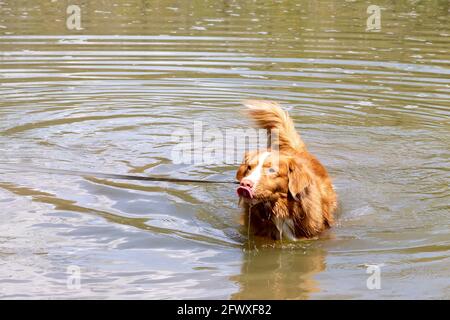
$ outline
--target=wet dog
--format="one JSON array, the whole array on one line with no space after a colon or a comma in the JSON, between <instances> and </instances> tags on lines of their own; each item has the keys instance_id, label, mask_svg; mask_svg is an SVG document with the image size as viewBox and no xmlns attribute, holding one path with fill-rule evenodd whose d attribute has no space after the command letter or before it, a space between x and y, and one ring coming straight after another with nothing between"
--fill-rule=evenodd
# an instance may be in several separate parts
<instances>
[{"instance_id":1,"label":"wet dog","mask_svg":"<svg viewBox=\"0 0 450 320\"><path fill-rule=\"evenodd\" d=\"M265 150L252 151L245 154L244 159L237 172L236 177L240 182L237 192L243 207L243 222L255 235L277 239L286 238L292 240L315 237L332 225L337 204L337 198L331 181L325 168L313 155L308 152L304 143L297 132L289 115L276 102L268 101L251 100L243 102L248 112L259 127L276 133L276 142L272 142L271 147Z\"/></svg>"}]
</instances>

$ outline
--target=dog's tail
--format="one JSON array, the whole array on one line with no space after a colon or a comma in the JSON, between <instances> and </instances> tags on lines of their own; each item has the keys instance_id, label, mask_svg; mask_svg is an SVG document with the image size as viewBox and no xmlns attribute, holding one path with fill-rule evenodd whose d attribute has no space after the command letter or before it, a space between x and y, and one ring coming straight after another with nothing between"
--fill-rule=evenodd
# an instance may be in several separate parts
<instances>
[{"instance_id":1,"label":"dog's tail","mask_svg":"<svg viewBox=\"0 0 450 320\"><path fill-rule=\"evenodd\" d=\"M247 100L242 103L248 108L248 113L256 122L259 127L267 129L277 133L278 137L278 145L280 150L294 149L300 151L305 149L305 145L299 135L296 131L292 120L289 116L287 112L282 109L279 104L273 101L257 100Z\"/></svg>"}]
</instances>

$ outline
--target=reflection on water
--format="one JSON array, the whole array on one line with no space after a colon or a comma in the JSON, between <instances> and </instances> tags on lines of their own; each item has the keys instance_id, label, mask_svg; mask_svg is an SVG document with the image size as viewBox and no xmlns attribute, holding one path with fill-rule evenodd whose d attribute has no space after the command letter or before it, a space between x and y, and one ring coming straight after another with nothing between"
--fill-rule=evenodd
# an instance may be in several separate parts
<instances>
[{"instance_id":1,"label":"reflection on water","mask_svg":"<svg viewBox=\"0 0 450 320\"><path fill-rule=\"evenodd\" d=\"M324 250L307 244L299 245L279 245L264 247L254 250L245 250L240 274L231 277L231 280L236 282L239 287L238 292L232 294L231 299L308 299L312 293L320 292L320 283L314 278L317 274L325 270L326 264L326 255Z\"/></svg>"},{"instance_id":2,"label":"reflection on water","mask_svg":"<svg viewBox=\"0 0 450 320\"><path fill-rule=\"evenodd\" d=\"M0 0L0 297L19 298L245 298L313 299L450 298L449 188L450 94L449 1L380 1L382 30L366 33L367 5L366 1L208 1L180 2L133 0L110 2L84 1L81 5L81 31L66 29L66 2ZM319 157L332 174L340 199L340 216L329 237L314 241L291 243L255 242L239 229L239 212L234 187L223 184L197 185L186 183L117 180L109 177L89 177L45 173L52 169L219 180L234 180L235 164L175 164L170 154L176 144L170 135L177 130L193 130L193 121L202 121L206 129L233 130L247 127L249 123L239 112L241 99L264 98L279 100L289 111L311 151ZM381 264L382 290L367 290L367 264ZM69 266L81 267L81 289L68 289L66 271Z\"/></svg>"}]
</instances>

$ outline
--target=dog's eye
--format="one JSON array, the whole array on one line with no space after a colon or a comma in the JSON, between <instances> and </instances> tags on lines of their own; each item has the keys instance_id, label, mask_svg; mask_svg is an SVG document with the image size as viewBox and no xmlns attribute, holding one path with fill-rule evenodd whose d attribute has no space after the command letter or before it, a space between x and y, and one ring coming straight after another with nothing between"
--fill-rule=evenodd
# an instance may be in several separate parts
<instances>
[{"instance_id":1,"label":"dog's eye","mask_svg":"<svg viewBox=\"0 0 450 320\"><path fill-rule=\"evenodd\" d=\"M252 169L250 165L247 166L247 171L250 171Z\"/></svg>"},{"instance_id":2,"label":"dog's eye","mask_svg":"<svg viewBox=\"0 0 450 320\"><path fill-rule=\"evenodd\" d=\"M269 168L268 170L268 174L269 172L271 174L276 172L277 171L273 168Z\"/></svg>"}]
</instances>

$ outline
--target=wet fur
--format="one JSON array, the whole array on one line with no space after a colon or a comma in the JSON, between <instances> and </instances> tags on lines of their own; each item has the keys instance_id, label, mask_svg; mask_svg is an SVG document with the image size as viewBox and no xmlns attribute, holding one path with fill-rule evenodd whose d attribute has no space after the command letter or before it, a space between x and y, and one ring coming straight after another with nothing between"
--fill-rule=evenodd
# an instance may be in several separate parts
<instances>
[{"instance_id":1,"label":"wet fur","mask_svg":"<svg viewBox=\"0 0 450 320\"><path fill-rule=\"evenodd\" d=\"M301 238L314 238L333 224L337 202L337 198L327 171L317 159L307 151L304 143L298 134L290 117L276 102L252 100L244 102L248 109L248 113L255 121L258 127L272 130L277 128L279 139L279 165L276 175L263 175L256 191L255 200L241 201L243 208L242 222L256 235L274 239L287 238L293 240ZM249 174L250 165L260 152L256 151L246 154L243 161L235 177L240 181ZM267 166L271 166L270 157L267 162ZM251 206L251 216L248 215Z\"/></svg>"}]
</instances>

